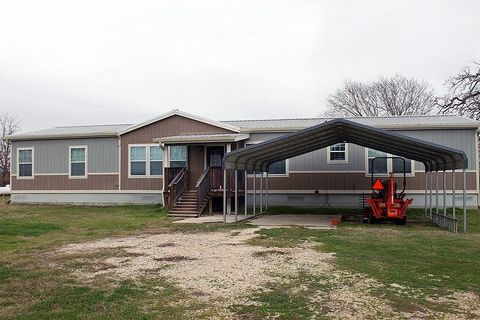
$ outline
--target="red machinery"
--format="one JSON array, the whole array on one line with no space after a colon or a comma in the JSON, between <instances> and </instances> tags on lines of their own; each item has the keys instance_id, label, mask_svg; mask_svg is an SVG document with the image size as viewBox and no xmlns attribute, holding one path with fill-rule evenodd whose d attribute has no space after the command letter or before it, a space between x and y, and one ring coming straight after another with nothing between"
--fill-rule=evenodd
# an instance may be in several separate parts
<instances>
[{"instance_id":1,"label":"red machinery","mask_svg":"<svg viewBox=\"0 0 480 320\"><path fill-rule=\"evenodd\" d=\"M394 223L403 225L406 224L406 215L408 206L413 202L413 199L405 199L406 174L405 171L405 159L398 157L379 157L372 159L371 172L372 190L371 197L367 199L369 206L368 214L365 218L368 223L374 223L380 220L385 219L393 221ZM397 185L395 181L393 172L390 173L388 179L383 181L377 179L373 183L374 165L374 160L378 158L386 158L399 159L403 160L403 190L397 194Z\"/></svg>"}]
</instances>

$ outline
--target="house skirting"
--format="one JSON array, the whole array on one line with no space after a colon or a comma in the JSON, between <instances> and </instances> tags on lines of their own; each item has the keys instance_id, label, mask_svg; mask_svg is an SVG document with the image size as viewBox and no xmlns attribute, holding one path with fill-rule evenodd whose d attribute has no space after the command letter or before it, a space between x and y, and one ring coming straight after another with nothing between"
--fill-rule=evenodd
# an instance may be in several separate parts
<instances>
[{"instance_id":1,"label":"house skirting","mask_svg":"<svg viewBox=\"0 0 480 320\"><path fill-rule=\"evenodd\" d=\"M282 206L305 207L319 207L325 204L325 193L281 193L277 191L268 194L268 200L269 206ZM361 193L328 193L328 202L332 207L343 208L359 208L362 206ZM414 198L411 208L424 208L425 202L424 194L407 192L407 198ZM474 192L467 192L466 199L467 207L472 208L477 208L478 204L478 193ZM456 207L460 208L463 202L461 191L456 191ZM447 207L451 207L452 203L452 193L447 191L446 202ZM443 208L443 192L439 192L438 200L439 204L439 208ZM253 193L249 192L247 200L250 207L253 207ZM256 204L258 208L260 205L260 193L257 190ZM434 209L436 205L435 191L433 191L432 198L432 205ZM368 197L370 193L365 193L364 196ZM427 204L429 204L429 197L427 197ZM266 200L264 194L264 205ZM367 207L368 205L365 201Z\"/></svg>"},{"instance_id":2,"label":"house skirting","mask_svg":"<svg viewBox=\"0 0 480 320\"><path fill-rule=\"evenodd\" d=\"M163 204L162 191L152 192L130 192L126 191L122 192L90 192L86 191L81 193L63 192L13 192L11 196L12 203L48 204L66 204L89 205L102 205L145 204Z\"/></svg>"}]
</instances>

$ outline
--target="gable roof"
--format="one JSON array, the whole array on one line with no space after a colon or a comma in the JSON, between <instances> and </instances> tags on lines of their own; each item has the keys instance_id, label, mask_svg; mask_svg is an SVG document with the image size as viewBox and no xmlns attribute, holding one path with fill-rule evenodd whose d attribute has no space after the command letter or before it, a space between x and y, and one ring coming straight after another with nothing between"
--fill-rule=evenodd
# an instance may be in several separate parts
<instances>
[{"instance_id":1,"label":"gable roof","mask_svg":"<svg viewBox=\"0 0 480 320\"><path fill-rule=\"evenodd\" d=\"M119 131L118 134L122 135L127 133L149 125L164 119L174 116L179 116L207 124L224 129L237 133L240 133L240 128L236 126L226 123L224 123L204 118L178 110L179 109L175 109L159 116L138 124L129 127Z\"/></svg>"},{"instance_id":2,"label":"gable roof","mask_svg":"<svg viewBox=\"0 0 480 320\"><path fill-rule=\"evenodd\" d=\"M344 119L336 119L296 132L288 134L248 147L225 154L223 161L224 168L229 169L252 170L265 172L272 163L297 156L341 142L348 142L418 161L424 163L426 171L446 170L467 168L468 159L464 151L428 142L382 129L376 128Z\"/></svg>"}]
</instances>

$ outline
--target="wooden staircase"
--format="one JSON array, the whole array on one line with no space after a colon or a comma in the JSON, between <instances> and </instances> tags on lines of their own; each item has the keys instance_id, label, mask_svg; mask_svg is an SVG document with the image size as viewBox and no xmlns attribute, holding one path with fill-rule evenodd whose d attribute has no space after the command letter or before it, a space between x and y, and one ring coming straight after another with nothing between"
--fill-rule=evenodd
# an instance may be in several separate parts
<instances>
[{"instance_id":1,"label":"wooden staircase","mask_svg":"<svg viewBox=\"0 0 480 320\"><path fill-rule=\"evenodd\" d=\"M169 212L169 216L176 217L196 217L200 216L203 210L208 202L209 198L207 197L203 199L202 203L198 204L197 194L197 190L185 190L170 210Z\"/></svg>"}]
</instances>

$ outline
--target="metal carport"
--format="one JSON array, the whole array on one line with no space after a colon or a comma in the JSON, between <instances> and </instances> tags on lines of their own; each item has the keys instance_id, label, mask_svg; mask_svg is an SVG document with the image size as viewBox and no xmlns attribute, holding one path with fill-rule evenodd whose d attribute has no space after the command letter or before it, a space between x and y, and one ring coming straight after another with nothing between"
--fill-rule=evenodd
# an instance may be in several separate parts
<instances>
[{"instance_id":1,"label":"metal carport","mask_svg":"<svg viewBox=\"0 0 480 320\"><path fill-rule=\"evenodd\" d=\"M254 171L254 182L257 172L261 173L260 177L261 183L260 211L263 211L263 201L264 197L263 182L264 173L266 173L265 204L268 208L268 168L270 164L300 155L338 143L346 142L381 151L421 162L425 167L425 214L436 223L456 231L455 202L455 169L463 169L463 199L464 229L466 233L466 172L468 161L466 154L462 151L411 137L361 124L340 118L336 119L270 140L225 154L223 161L224 179L226 179L226 169L244 170L246 175L247 170ZM445 183L446 170L452 170L452 197L453 219L447 216L445 198L446 192L444 183L443 215L438 210L438 201L435 214L432 207L433 172L436 172L436 195L438 200L438 172L443 170L443 178ZM427 215L427 201L428 175L430 179L430 197L429 214ZM238 215L238 192L235 192L235 215ZM226 216L226 190L224 190L224 199L223 213L225 222ZM255 211L256 192L254 183L254 209ZM247 197L245 192L245 214L246 210ZM236 183L235 190L239 191Z\"/></svg>"}]
</instances>

